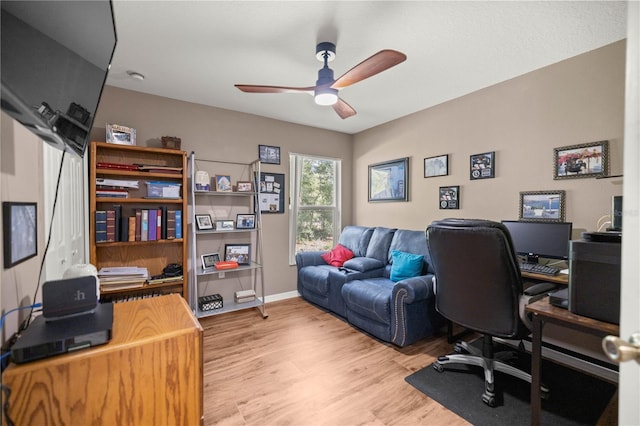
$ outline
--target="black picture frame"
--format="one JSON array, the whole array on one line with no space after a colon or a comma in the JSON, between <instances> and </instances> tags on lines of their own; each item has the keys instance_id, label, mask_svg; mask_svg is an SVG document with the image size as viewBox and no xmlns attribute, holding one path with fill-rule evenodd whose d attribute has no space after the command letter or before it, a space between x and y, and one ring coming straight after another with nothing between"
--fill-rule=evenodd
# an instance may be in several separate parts
<instances>
[{"instance_id":1,"label":"black picture frame","mask_svg":"<svg viewBox=\"0 0 640 426\"><path fill-rule=\"evenodd\" d=\"M485 153L470 155L470 180L475 180L486 179L495 177L495 151Z\"/></svg>"},{"instance_id":2,"label":"black picture frame","mask_svg":"<svg viewBox=\"0 0 640 426\"><path fill-rule=\"evenodd\" d=\"M280 165L280 147L275 146L263 145L259 145L259 159L262 163L267 164L273 164Z\"/></svg>"},{"instance_id":3,"label":"black picture frame","mask_svg":"<svg viewBox=\"0 0 640 426\"><path fill-rule=\"evenodd\" d=\"M280 173L271 173L261 172L258 184L258 204L261 213L283 214L285 211L285 199L286 195L285 190L285 175Z\"/></svg>"},{"instance_id":4,"label":"black picture frame","mask_svg":"<svg viewBox=\"0 0 640 426\"><path fill-rule=\"evenodd\" d=\"M208 214L196 214L195 217L196 225L198 230L210 230L214 229L212 220L210 215Z\"/></svg>"},{"instance_id":5,"label":"black picture frame","mask_svg":"<svg viewBox=\"0 0 640 426\"><path fill-rule=\"evenodd\" d=\"M249 265L251 261L251 244L225 244L224 255L224 261L236 261L240 265Z\"/></svg>"},{"instance_id":6,"label":"black picture frame","mask_svg":"<svg viewBox=\"0 0 640 426\"><path fill-rule=\"evenodd\" d=\"M604 177L609 175L608 154L609 148L609 144L607 140L603 141L554 148L554 180L582 178Z\"/></svg>"},{"instance_id":7,"label":"black picture frame","mask_svg":"<svg viewBox=\"0 0 640 426\"><path fill-rule=\"evenodd\" d=\"M460 193L460 186L446 186L444 187L439 187L439 209L459 209Z\"/></svg>"},{"instance_id":8,"label":"black picture frame","mask_svg":"<svg viewBox=\"0 0 640 426\"><path fill-rule=\"evenodd\" d=\"M209 270L214 268L215 267L215 263L220 261L220 257L219 253L211 253L207 254L201 255L201 265L203 270Z\"/></svg>"},{"instance_id":9,"label":"black picture frame","mask_svg":"<svg viewBox=\"0 0 640 426\"><path fill-rule=\"evenodd\" d=\"M237 214L236 223L236 229L255 229L256 223L256 214Z\"/></svg>"},{"instance_id":10,"label":"black picture frame","mask_svg":"<svg viewBox=\"0 0 640 426\"><path fill-rule=\"evenodd\" d=\"M9 268L14 266L36 256L38 248L37 223L37 203L33 202L2 202L3 226L3 240L4 268Z\"/></svg>"},{"instance_id":11,"label":"black picture frame","mask_svg":"<svg viewBox=\"0 0 640 426\"><path fill-rule=\"evenodd\" d=\"M374 164L368 166L368 202L404 202L408 201L409 156L400 159Z\"/></svg>"},{"instance_id":12,"label":"black picture frame","mask_svg":"<svg viewBox=\"0 0 640 426\"><path fill-rule=\"evenodd\" d=\"M448 168L448 153L443 155L429 157L424 159L424 177L427 178L441 176L445 176L449 174Z\"/></svg>"},{"instance_id":13,"label":"black picture frame","mask_svg":"<svg viewBox=\"0 0 640 426\"><path fill-rule=\"evenodd\" d=\"M552 191L524 191L520 192L519 210L519 221L525 221L554 222L565 222L565 190L554 190Z\"/></svg>"}]
</instances>

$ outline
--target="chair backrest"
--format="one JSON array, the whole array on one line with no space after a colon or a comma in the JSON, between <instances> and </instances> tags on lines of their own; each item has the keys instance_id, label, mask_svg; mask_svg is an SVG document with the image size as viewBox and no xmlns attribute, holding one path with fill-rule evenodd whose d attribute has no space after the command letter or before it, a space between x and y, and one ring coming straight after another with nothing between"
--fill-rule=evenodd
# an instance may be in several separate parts
<instances>
[{"instance_id":1,"label":"chair backrest","mask_svg":"<svg viewBox=\"0 0 640 426\"><path fill-rule=\"evenodd\" d=\"M526 325L521 321L519 314L519 304L523 289L520 271L509 232L501 223L484 220L470 219L446 219L433 222L427 229L427 242L436 278L436 309L446 318L465 327L482 333L505 338L519 337L527 333Z\"/></svg>"}]
</instances>

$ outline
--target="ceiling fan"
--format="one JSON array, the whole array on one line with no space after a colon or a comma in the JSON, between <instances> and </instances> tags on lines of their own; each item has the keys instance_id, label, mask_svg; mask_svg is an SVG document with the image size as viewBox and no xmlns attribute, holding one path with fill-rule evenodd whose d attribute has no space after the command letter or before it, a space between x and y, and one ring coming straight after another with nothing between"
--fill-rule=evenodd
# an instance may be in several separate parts
<instances>
[{"instance_id":1,"label":"ceiling fan","mask_svg":"<svg viewBox=\"0 0 640 426\"><path fill-rule=\"evenodd\" d=\"M251 93L306 93L314 95L315 102L320 105L331 105L337 114L343 119L353 116L357 113L353 108L338 96L338 91L388 69L406 60L406 55L398 51L386 49L378 52L355 66L338 78L334 80L332 69L327 64L335 58L335 44L328 42L322 42L316 46L316 58L325 64L318 72L318 78L315 86L303 87L294 87L236 84L235 87L244 92Z\"/></svg>"}]
</instances>

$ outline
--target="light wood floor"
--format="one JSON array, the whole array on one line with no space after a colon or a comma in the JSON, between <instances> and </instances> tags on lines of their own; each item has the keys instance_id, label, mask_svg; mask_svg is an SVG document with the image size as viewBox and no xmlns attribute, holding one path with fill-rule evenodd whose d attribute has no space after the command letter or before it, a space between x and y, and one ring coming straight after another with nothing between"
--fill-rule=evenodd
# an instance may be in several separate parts
<instances>
[{"instance_id":1,"label":"light wood floor","mask_svg":"<svg viewBox=\"0 0 640 426\"><path fill-rule=\"evenodd\" d=\"M381 342L355 329L344 321L298 298L267 304L268 319L263 319L257 310L252 309L201 319L204 332L204 425L399 425L468 425L466 421L415 389L403 380L406 376L432 363L439 355L452 351L444 336L427 339L403 349Z\"/></svg>"}]
</instances>

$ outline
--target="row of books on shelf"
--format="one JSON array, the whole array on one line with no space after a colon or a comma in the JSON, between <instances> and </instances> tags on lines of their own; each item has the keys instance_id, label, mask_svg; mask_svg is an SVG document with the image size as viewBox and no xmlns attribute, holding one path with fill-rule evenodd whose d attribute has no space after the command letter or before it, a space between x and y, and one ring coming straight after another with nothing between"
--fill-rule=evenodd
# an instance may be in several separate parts
<instances>
[{"instance_id":1,"label":"row of books on shelf","mask_svg":"<svg viewBox=\"0 0 640 426\"><path fill-rule=\"evenodd\" d=\"M175 167L159 165L140 164L136 163L130 164L125 164L106 162L98 162L96 165L98 169L122 170L133 171L140 171L160 173L175 174L182 173L182 167Z\"/></svg>"},{"instance_id":2,"label":"row of books on shelf","mask_svg":"<svg viewBox=\"0 0 640 426\"><path fill-rule=\"evenodd\" d=\"M121 205L114 205L113 209L103 210L97 210L95 214L95 237L96 243L117 242L149 241L179 239L183 238L183 223L182 210L169 208L165 206L149 209L136 209L134 216L123 216Z\"/></svg>"}]
</instances>

